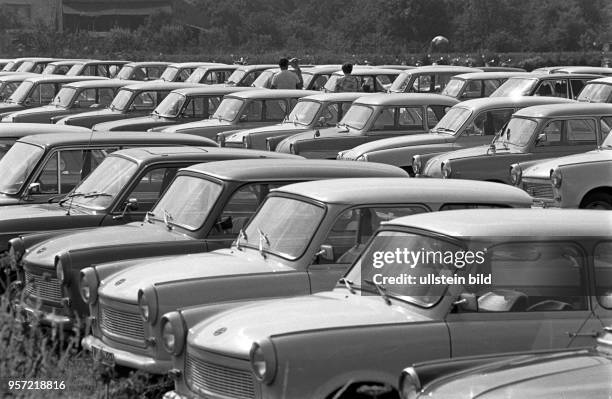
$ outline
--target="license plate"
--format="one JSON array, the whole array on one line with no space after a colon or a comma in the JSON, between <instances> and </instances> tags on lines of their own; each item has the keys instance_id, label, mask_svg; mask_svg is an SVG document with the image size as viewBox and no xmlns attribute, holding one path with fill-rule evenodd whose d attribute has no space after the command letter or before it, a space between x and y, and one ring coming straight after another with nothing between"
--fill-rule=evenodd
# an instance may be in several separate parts
<instances>
[{"instance_id":1,"label":"license plate","mask_svg":"<svg viewBox=\"0 0 612 399\"><path fill-rule=\"evenodd\" d=\"M115 361L114 354L110 352L104 350L93 345L91 349L94 360L98 361L103 364L109 366L114 367L115 365Z\"/></svg>"}]
</instances>

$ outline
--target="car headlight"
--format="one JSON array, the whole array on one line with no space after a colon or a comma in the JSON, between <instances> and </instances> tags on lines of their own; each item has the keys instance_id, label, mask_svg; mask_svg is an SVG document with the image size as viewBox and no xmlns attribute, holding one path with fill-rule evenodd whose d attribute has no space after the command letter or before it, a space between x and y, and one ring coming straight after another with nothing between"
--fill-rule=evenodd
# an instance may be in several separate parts
<instances>
[{"instance_id":1,"label":"car headlight","mask_svg":"<svg viewBox=\"0 0 612 399\"><path fill-rule=\"evenodd\" d=\"M356 161L368 162L368 158L367 154L363 154L359 156L356 159Z\"/></svg>"},{"instance_id":2,"label":"car headlight","mask_svg":"<svg viewBox=\"0 0 612 399\"><path fill-rule=\"evenodd\" d=\"M138 306L142 319L146 322L153 324L155 324L157 317L158 304L157 301L157 295L154 286L150 286L139 290L138 295Z\"/></svg>"},{"instance_id":3,"label":"car headlight","mask_svg":"<svg viewBox=\"0 0 612 399\"><path fill-rule=\"evenodd\" d=\"M443 178L451 178L452 172L451 166L449 160L447 160L443 162L441 168L441 173Z\"/></svg>"},{"instance_id":4,"label":"car headlight","mask_svg":"<svg viewBox=\"0 0 612 399\"><path fill-rule=\"evenodd\" d=\"M94 304L97 299L97 291L99 283L97 275L93 268L87 268L82 270L80 274L79 287L79 291L84 302L88 304Z\"/></svg>"},{"instance_id":5,"label":"car headlight","mask_svg":"<svg viewBox=\"0 0 612 399\"><path fill-rule=\"evenodd\" d=\"M421 385L417 374L413 367L408 367L401 372L399 383L400 395L402 399L415 399L418 395L421 389Z\"/></svg>"},{"instance_id":6,"label":"car headlight","mask_svg":"<svg viewBox=\"0 0 612 399\"><path fill-rule=\"evenodd\" d=\"M186 328L182 316L177 312L172 312L163 316L161 320L161 335L162 345L167 352L176 356L180 355L184 347L186 339Z\"/></svg>"},{"instance_id":7,"label":"car headlight","mask_svg":"<svg viewBox=\"0 0 612 399\"><path fill-rule=\"evenodd\" d=\"M413 173L416 175L421 173L422 171L422 157L419 155L415 155L412 159L412 165Z\"/></svg>"},{"instance_id":8,"label":"car headlight","mask_svg":"<svg viewBox=\"0 0 612 399\"><path fill-rule=\"evenodd\" d=\"M522 177L522 168L520 164L513 164L510 168L510 180L513 185L518 186L520 185Z\"/></svg>"},{"instance_id":9,"label":"car headlight","mask_svg":"<svg viewBox=\"0 0 612 399\"><path fill-rule=\"evenodd\" d=\"M66 285L67 281L64 269L63 264L60 258L56 258L56 270L57 278L61 284Z\"/></svg>"},{"instance_id":10,"label":"car headlight","mask_svg":"<svg viewBox=\"0 0 612 399\"><path fill-rule=\"evenodd\" d=\"M255 342L252 346L250 352L250 359L252 370L256 378L260 381L267 384L272 382L276 373L276 353L271 341L266 340L259 343Z\"/></svg>"},{"instance_id":11,"label":"car headlight","mask_svg":"<svg viewBox=\"0 0 612 399\"><path fill-rule=\"evenodd\" d=\"M556 168L550 171L550 177L552 184L555 188L560 188L562 184L562 174L560 169Z\"/></svg>"}]
</instances>

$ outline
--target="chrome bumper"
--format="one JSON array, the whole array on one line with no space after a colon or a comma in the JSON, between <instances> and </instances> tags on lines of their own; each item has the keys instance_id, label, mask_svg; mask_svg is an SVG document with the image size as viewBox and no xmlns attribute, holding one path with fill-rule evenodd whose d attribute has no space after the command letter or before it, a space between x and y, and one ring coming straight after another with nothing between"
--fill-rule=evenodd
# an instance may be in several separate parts
<instances>
[{"instance_id":1,"label":"chrome bumper","mask_svg":"<svg viewBox=\"0 0 612 399\"><path fill-rule=\"evenodd\" d=\"M101 340L91 335L88 335L82 339L81 343L84 348L92 352L94 348L97 350L106 352L112 354L116 364L141 370L154 374L166 374L172 367L172 362L168 360L158 360L151 357L135 354L128 351L116 349L108 345Z\"/></svg>"}]
</instances>

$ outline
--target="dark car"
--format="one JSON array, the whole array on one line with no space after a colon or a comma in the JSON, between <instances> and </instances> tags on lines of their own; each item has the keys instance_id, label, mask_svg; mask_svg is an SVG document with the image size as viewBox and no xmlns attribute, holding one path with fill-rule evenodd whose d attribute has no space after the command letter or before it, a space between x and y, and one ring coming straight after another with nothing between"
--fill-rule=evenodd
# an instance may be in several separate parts
<instances>
[{"instance_id":1,"label":"dark car","mask_svg":"<svg viewBox=\"0 0 612 399\"><path fill-rule=\"evenodd\" d=\"M37 123L52 123L53 118L61 118L65 116L86 112L90 111L97 108L104 108L109 106L116 94L120 88L136 82L116 79L89 80L70 83L63 85L50 104L38 107L14 112L2 118L2 122Z\"/></svg>"},{"instance_id":2,"label":"dark car","mask_svg":"<svg viewBox=\"0 0 612 399\"><path fill-rule=\"evenodd\" d=\"M184 81L188 83L198 83L210 85L217 84L225 84L228 79L234 71L241 67L240 65L212 64L211 65L201 66L195 69L193 73ZM238 86L241 87L248 87L246 86Z\"/></svg>"},{"instance_id":3,"label":"dark car","mask_svg":"<svg viewBox=\"0 0 612 399\"><path fill-rule=\"evenodd\" d=\"M169 62L129 62L131 63L124 64L115 77L119 79L142 81L156 80L160 78L164 71L170 64Z\"/></svg>"},{"instance_id":4,"label":"dark car","mask_svg":"<svg viewBox=\"0 0 612 399\"><path fill-rule=\"evenodd\" d=\"M530 95L560 97L566 98L575 99L588 81L602 77L602 75L588 74L578 74L556 73L547 74L537 73L529 74L510 78L491 94L490 97L509 96L517 96Z\"/></svg>"},{"instance_id":5,"label":"dark car","mask_svg":"<svg viewBox=\"0 0 612 399\"><path fill-rule=\"evenodd\" d=\"M606 398L610 396L610 376L612 372L612 328L605 326L603 331L598 338L596 346L579 350L535 351L518 353L468 357L419 363L403 370L400 378L399 387L402 399L444 399L452 397L453 399L492 398ZM606 267L609 267L611 258L608 250Z\"/></svg>"},{"instance_id":6,"label":"dark car","mask_svg":"<svg viewBox=\"0 0 612 399\"><path fill-rule=\"evenodd\" d=\"M6 155L6 154L15 143L18 140L26 136L53 133L69 133L73 132L80 133L90 133L90 130L79 127L46 125L47 124L25 123L17 124L9 123L0 123L0 159Z\"/></svg>"},{"instance_id":7,"label":"dark car","mask_svg":"<svg viewBox=\"0 0 612 399\"><path fill-rule=\"evenodd\" d=\"M65 84L80 81L103 79L107 79L100 77L94 77L51 75L42 75L34 77L30 77L26 79L20 84L6 101L0 104L0 116L4 117L13 112L21 110L43 106L49 104L63 86Z\"/></svg>"},{"instance_id":8,"label":"dark car","mask_svg":"<svg viewBox=\"0 0 612 399\"><path fill-rule=\"evenodd\" d=\"M515 163L547 158L554 158L593 150L603 142L612 125L612 104L569 103L565 104L540 105L521 109L514 114L502 132L488 145L463 149L438 155L430 159L424 167L422 175L428 177L457 178L493 181L511 184L510 166Z\"/></svg>"},{"instance_id":9,"label":"dark car","mask_svg":"<svg viewBox=\"0 0 612 399\"><path fill-rule=\"evenodd\" d=\"M81 61L76 63L66 74L68 76L100 76L110 78L115 78L118 73L124 65L129 63L129 61L115 60L91 60L89 61Z\"/></svg>"},{"instance_id":10,"label":"dark car","mask_svg":"<svg viewBox=\"0 0 612 399\"><path fill-rule=\"evenodd\" d=\"M173 82L155 81L132 84L122 87L117 93L108 107L101 110L86 112L80 114L63 117L53 118L53 121L59 124L74 125L90 128L94 125L99 123L142 116L150 114L172 90L197 86L192 84Z\"/></svg>"},{"instance_id":11,"label":"dark car","mask_svg":"<svg viewBox=\"0 0 612 399\"><path fill-rule=\"evenodd\" d=\"M347 150L362 144L376 140L403 135L420 134L427 132L436 125L449 109L460 101L446 96L431 94L406 93L397 93L393 94L373 94L356 99L337 126L319 130L311 130L293 135L280 142L276 147L276 151L301 155L307 158L320 158L335 159L340 151Z\"/></svg>"},{"instance_id":12,"label":"dark car","mask_svg":"<svg viewBox=\"0 0 612 399\"><path fill-rule=\"evenodd\" d=\"M243 90L247 90L252 88L240 87L215 87L200 85L200 87L184 88L174 90L165 97L150 115L99 123L92 127L93 130L108 131L118 131L123 130L144 131L155 128L159 130L167 126L210 118L214 113L225 95Z\"/></svg>"},{"instance_id":13,"label":"dark car","mask_svg":"<svg viewBox=\"0 0 612 399\"><path fill-rule=\"evenodd\" d=\"M70 192L77 184L97 167L108 154L121 149L146 146L215 146L214 141L190 135L134 132L110 133L92 133L83 128L64 126L57 126L54 131L82 131L84 134L60 133L27 136L18 140L0 161L0 175L4 176L0 183L0 206L57 202Z\"/></svg>"}]
</instances>

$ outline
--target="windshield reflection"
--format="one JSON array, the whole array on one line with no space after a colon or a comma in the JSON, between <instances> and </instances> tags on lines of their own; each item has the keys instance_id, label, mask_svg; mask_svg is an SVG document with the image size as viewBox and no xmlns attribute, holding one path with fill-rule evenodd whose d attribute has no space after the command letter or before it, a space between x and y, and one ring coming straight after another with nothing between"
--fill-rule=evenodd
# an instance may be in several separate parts
<instances>
[{"instance_id":1,"label":"windshield reflection","mask_svg":"<svg viewBox=\"0 0 612 399\"><path fill-rule=\"evenodd\" d=\"M528 145L538 125L538 121L520 117L512 117L507 126L496 141L504 145L510 144L515 146L524 147Z\"/></svg>"},{"instance_id":2,"label":"windshield reflection","mask_svg":"<svg viewBox=\"0 0 612 399\"><path fill-rule=\"evenodd\" d=\"M471 111L467 109L458 107L452 107L432 129L432 132L441 133L454 134L458 133L460 129L468 118L470 117Z\"/></svg>"},{"instance_id":3,"label":"windshield reflection","mask_svg":"<svg viewBox=\"0 0 612 399\"><path fill-rule=\"evenodd\" d=\"M520 96L529 95L532 89L537 82L537 79L531 78L510 78L491 94L490 97L499 97Z\"/></svg>"},{"instance_id":4,"label":"windshield reflection","mask_svg":"<svg viewBox=\"0 0 612 399\"><path fill-rule=\"evenodd\" d=\"M321 104L315 101L304 100L298 102L288 116L286 120L290 123L295 123L300 124L306 126L312 123L320 108Z\"/></svg>"},{"instance_id":5,"label":"windshield reflection","mask_svg":"<svg viewBox=\"0 0 612 399\"><path fill-rule=\"evenodd\" d=\"M54 98L50 104L60 107L67 108L71 103L77 91L75 88L67 87L63 87Z\"/></svg>"},{"instance_id":6,"label":"windshield reflection","mask_svg":"<svg viewBox=\"0 0 612 399\"><path fill-rule=\"evenodd\" d=\"M35 83L28 81L23 81L12 94L6 102L12 103L16 103L18 104L24 102L31 90Z\"/></svg>"},{"instance_id":7,"label":"windshield reflection","mask_svg":"<svg viewBox=\"0 0 612 399\"><path fill-rule=\"evenodd\" d=\"M132 97L133 93L131 90L124 89L120 89L115 96L112 101L109 107L111 110L124 111L129 103Z\"/></svg>"},{"instance_id":8,"label":"windshield reflection","mask_svg":"<svg viewBox=\"0 0 612 399\"><path fill-rule=\"evenodd\" d=\"M177 93L172 93L172 92L166 96L153 112L155 114L166 117L174 117L178 116L182 109L187 99L184 95Z\"/></svg>"},{"instance_id":9,"label":"windshield reflection","mask_svg":"<svg viewBox=\"0 0 612 399\"><path fill-rule=\"evenodd\" d=\"M217 109L213 115L211 119L217 119L221 121L226 121L231 122L236 118L242 107L244 100L232 98L227 98L222 101Z\"/></svg>"},{"instance_id":10,"label":"windshield reflection","mask_svg":"<svg viewBox=\"0 0 612 399\"><path fill-rule=\"evenodd\" d=\"M45 151L40 147L22 142L16 142L0 160L0 175L2 175L0 182L0 192L7 194L17 194L20 190L43 155Z\"/></svg>"}]
</instances>

